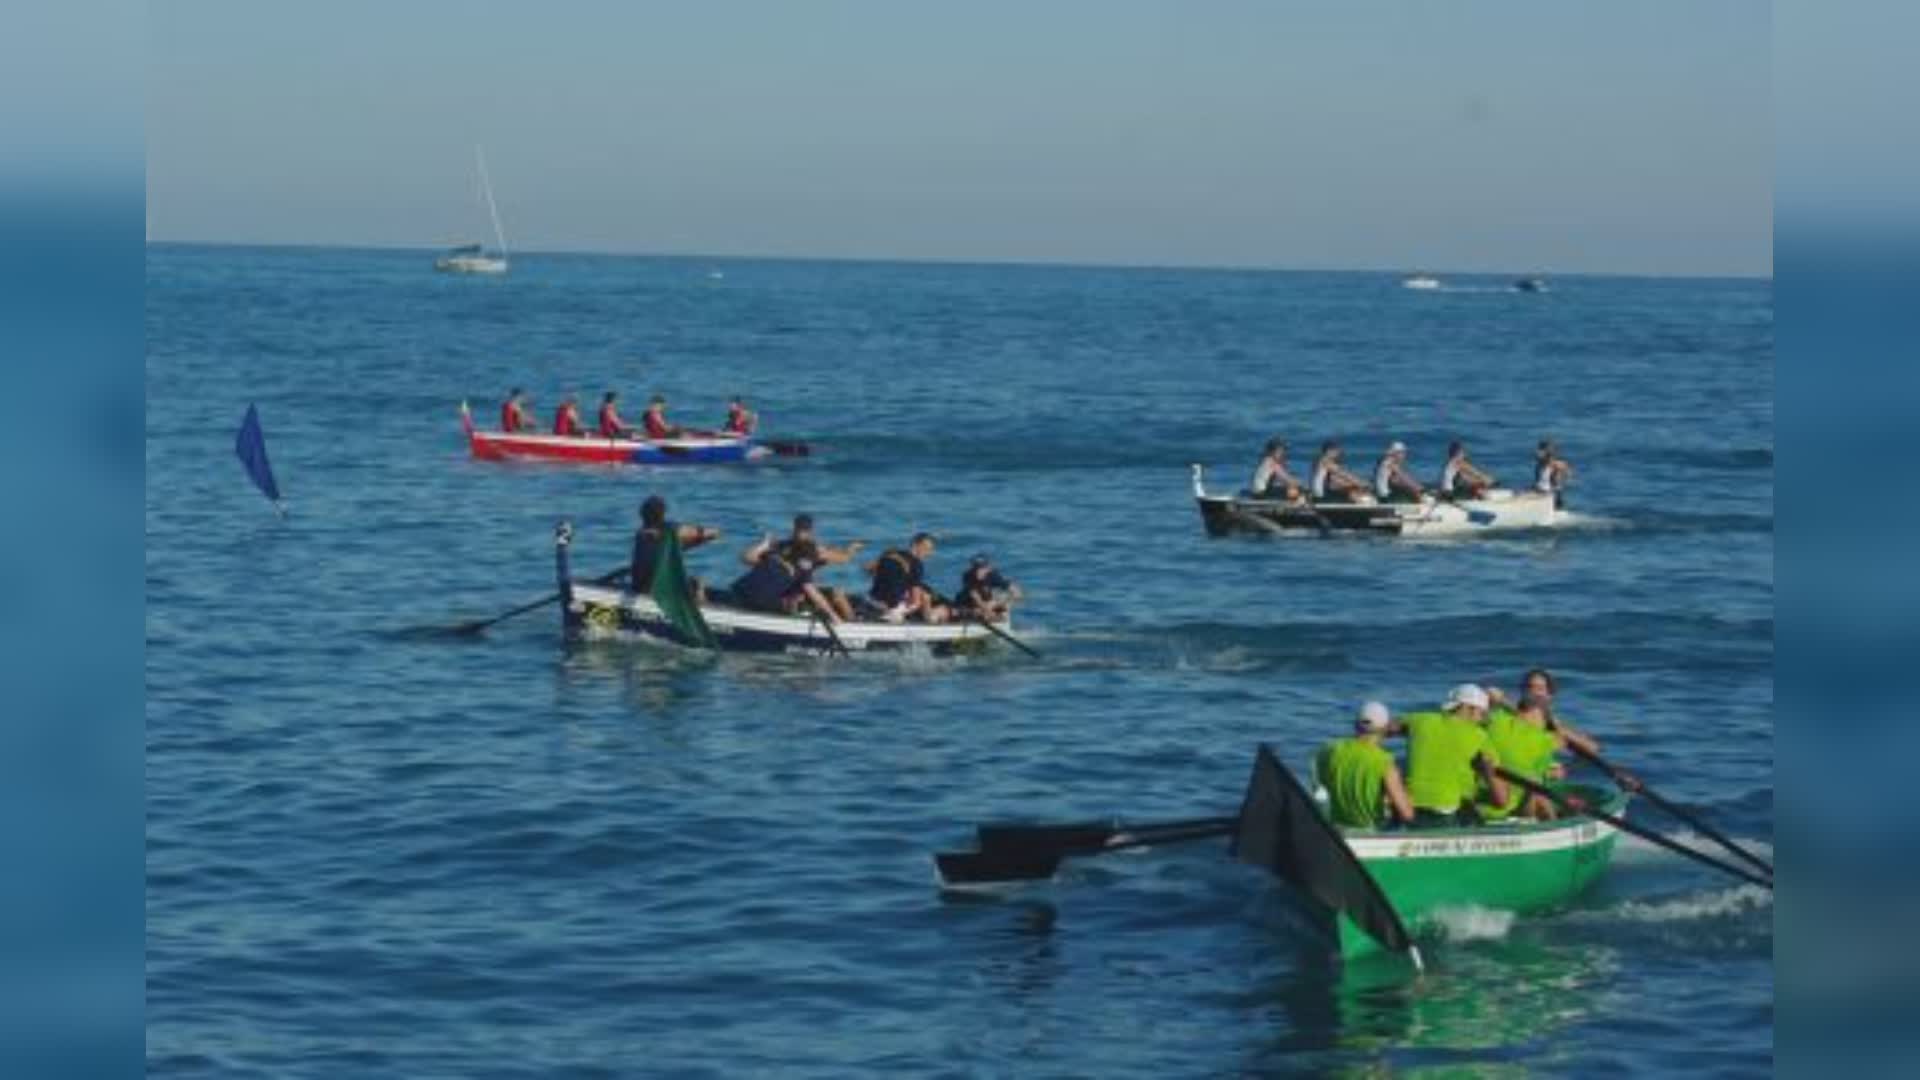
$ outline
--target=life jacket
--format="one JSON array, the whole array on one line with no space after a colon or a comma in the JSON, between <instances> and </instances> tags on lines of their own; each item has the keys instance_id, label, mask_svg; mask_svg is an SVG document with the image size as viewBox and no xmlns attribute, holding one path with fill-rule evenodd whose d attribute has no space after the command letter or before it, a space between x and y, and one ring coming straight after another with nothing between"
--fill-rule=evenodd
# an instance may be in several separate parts
<instances>
[{"instance_id":1,"label":"life jacket","mask_svg":"<svg viewBox=\"0 0 1920 1080\"><path fill-rule=\"evenodd\" d=\"M646 433L651 438L659 439L669 437L671 433L669 426L663 418L661 410L655 409L650 409L644 414L643 422Z\"/></svg>"},{"instance_id":2,"label":"life jacket","mask_svg":"<svg viewBox=\"0 0 1920 1080\"><path fill-rule=\"evenodd\" d=\"M743 407L737 406L730 406L724 428L727 432L744 435L752 433L752 426L749 420L750 413Z\"/></svg>"},{"instance_id":3,"label":"life jacket","mask_svg":"<svg viewBox=\"0 0 1920 1080\"><path fill-rule=\"evenodd\" d=\"M561 436L575 436L581 434L581 429L578 418L577 408L570 404L563 404L556 413L553 429L553 434Z\"/></svg>"},{"instance_id":4,"label":"life jacket","mask_svg":"<svg viewBox=\"0 0 1920 1080\"><path fill-rule=\"evenodd\" d=\"M1317 499L1327 498L1329 482L1333 467L1329 459L1323 457L1316 460L1310 484L1313 497Z\"/></svg>"},{"instance_id":5,"label":"life jacket","mask_svg":"<svg viewBox=\"0 0 1920 1080\"><path fill-rule=\"evenodd\" d=\"M678 528L674 523L668 522L659 529L644 527L636 533L630 564L630 589L637 593L651 592L654 571L667 530Z\"/></svg>"},{"instance_id":6,"label":"life jacket","mask_svg":"<svg viewBox=\"0 0 1920 1080\"><path fill-rule=\"evenodd\" d=\"M512 433L519 430L518 415L518 410L513 400L509 399L501 406L500 421L500 427L503 432Z\"/></svg>"},{"instance_id":7,"label":"life jacket","mask_svg":"<svg viewBox=\"0 0 1920 1080\"><path fill-rule=\"evenodd\" d=\"M781 550L768 550L749 571L738 578L731 586L732 593L748 608L764 611L780 611L782 599L797 589L803 582L795 566L785 558Z\"/></svg>"},{"instance_id":8,"label":"life jacket","mask_svg":"<svg viewBox=\"0 0 1920 1080\"><path fill-rule=\"evenodd\" d=\"M869 595L876 601L889 608L897 606L905 600L910 590L922 583L924 568L920 560L910 552L896 549L884 552L878 561Z\"/></svg>"},{"instance_id":9,"label":"life jacket","mask_svg":"<svg viewBox=\"0 0 1920 1080\"><path fill-rule=\"evenodd\" d=\"M620 422L615 406L611 403L605 403L600 407L598 415L598 431L601 436L609 438L616 438L621 436L624 425Z\"/></svg>"}]
</instances>

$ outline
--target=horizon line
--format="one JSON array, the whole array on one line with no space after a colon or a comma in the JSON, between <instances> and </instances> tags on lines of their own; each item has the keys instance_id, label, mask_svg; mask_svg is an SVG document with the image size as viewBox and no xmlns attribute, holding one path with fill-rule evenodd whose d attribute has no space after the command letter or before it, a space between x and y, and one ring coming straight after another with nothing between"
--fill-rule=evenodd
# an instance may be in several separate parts
<instances>
[{"instance_id":1,"label":"horizon line","mask_svg":"<svg viewBox=\"0 0 1920 1080\"><path fill-rule=\"evenodd\" d=\"M1536 267L1525 270L1450 269L1424 264L1413 267L1312 267L1260 264L1113 262L1091 262L1062 259L972 258L925 256L753 254L676 251L645 252L602 249L530 248L507 253L509 261L521 257L609 258L874 264L893 263L915 265L1002 267L1132 271L1167 271L1237 273L1341 273L1389 275L1427 274L1500 277L1627 278L1678 280L1773 282L1773 271L1709 273L1590 270L1558 270ZM300 241L253 241L156 239L150 236L144 239L144 247L194 247L433 254L450 250L444 246L407 243L335 243Z\"/></svg>"}]
</instances>

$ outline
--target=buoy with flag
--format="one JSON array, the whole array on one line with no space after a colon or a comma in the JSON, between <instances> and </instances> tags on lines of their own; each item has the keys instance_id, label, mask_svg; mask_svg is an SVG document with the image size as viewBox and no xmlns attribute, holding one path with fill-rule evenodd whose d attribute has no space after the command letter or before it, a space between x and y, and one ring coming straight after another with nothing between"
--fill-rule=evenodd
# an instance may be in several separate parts
<instances>
[{"instance_id":1,"label":"buoy with flag","mask_svg":"<svg viewBox=\"0 0 1920 1080\"><path fill-rule=\"evenodd\" d=\"M273 505L277 513L284 516L286 512L269 460L256 406L250 403L236 436L236 453L252 482Z\"/></svg>"}]
</instances>

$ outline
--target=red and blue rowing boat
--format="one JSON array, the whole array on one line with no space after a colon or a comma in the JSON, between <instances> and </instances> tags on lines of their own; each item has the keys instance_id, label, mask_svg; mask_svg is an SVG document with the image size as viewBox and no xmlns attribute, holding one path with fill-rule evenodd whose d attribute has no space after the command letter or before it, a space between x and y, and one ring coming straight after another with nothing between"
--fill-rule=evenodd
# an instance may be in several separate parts
<instances>
[{"instance_id":1,"label":"red and blue rowing boat","mask_svg":"<svg viewBox=\"0 0 1920 1080\"><path fill-rule=\"evenodd\" d=\"M659 465L752 463L779 457L805 457L810 451L806 443L766 441L753 436L701 433L670 439L612 438L596 435L580 436L484 431L477 427L466 402L460 406L461 421L473 458L492 461L537 460L574 463Z\"/></svg>"}]
</instances>

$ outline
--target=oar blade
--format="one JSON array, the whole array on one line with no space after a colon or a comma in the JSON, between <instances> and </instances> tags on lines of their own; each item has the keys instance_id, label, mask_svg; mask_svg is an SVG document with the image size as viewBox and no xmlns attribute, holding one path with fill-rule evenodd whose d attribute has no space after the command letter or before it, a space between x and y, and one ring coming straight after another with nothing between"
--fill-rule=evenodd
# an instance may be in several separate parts
<instances>
[{"instance_id":1,"label":"oar blade","mask_svg":"<svg viewBox=\"0 0 1920 1080\"><path fill-rule=\"evenodd\" d=\"M977 827L978 845L983 851L992 850L1031 849L1037 851L1054 851L1063 853L1097 851L1104 847L1118 830L1112 822L1091 822L1062 824L990 824Z\"/></svg>"},{"instance_id":2,"label":"oar blade","mask_svg":"<svg viewBox=\"0 0 1920 1080\"><path fill-rule=\"evenodd\" d=\"M934 857L937 872L942 886L948 888L980 887L1052 879L1064 858L1064 852L1022 847L1012 847L970 852L937 853Z\"/></svg>"}]
</instances>

